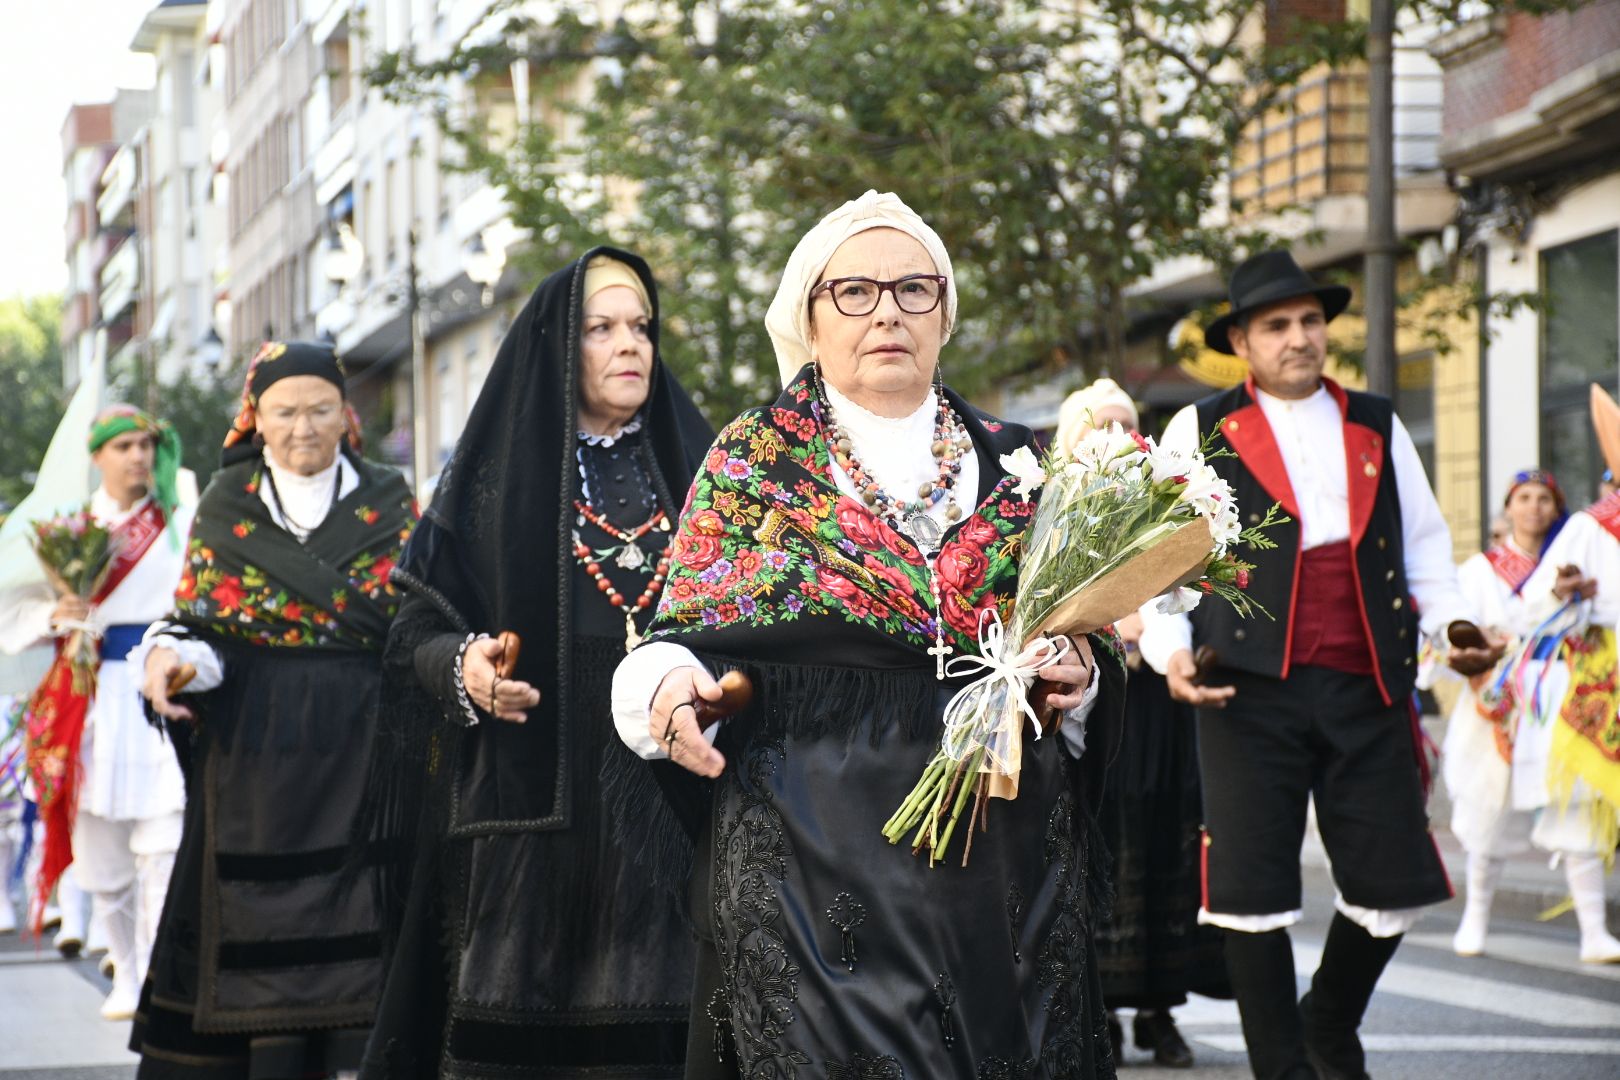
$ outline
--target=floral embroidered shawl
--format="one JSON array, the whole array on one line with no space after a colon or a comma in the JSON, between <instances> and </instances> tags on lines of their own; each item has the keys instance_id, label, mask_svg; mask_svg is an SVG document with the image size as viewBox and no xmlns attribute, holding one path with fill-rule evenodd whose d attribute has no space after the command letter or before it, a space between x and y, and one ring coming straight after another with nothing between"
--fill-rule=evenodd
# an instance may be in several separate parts
<instances>
[{"instance_id":1,"label":"floral embroidered shawl","mask_svg":"<svg viewBox=\"0 0 1620 1080\"><path fill-rule=\"evenodd\" d=\"M326 518L303 544L274 522L258 493L264 478L261 458L220 469L201 499L190 539L186 563L176 594L176 622L206 636L258 646L380 651L400 598L390 576L417 518L415 501L399 473L350 456L360 476L360 486L333 505Z\"/></svg>"},{"instance_id":2,"label":"floral embroidered shawl","mask_svg":"<svg viewBox=\"0 0 1620 1080\"><path fill-rule=\"evenodd\" d=\"M912 664L933 666L925 651L935 642L935 618L927 560L915 545L857 500L840 492L832 476L819 403L806 367L772 406L745 412L722 431L695 478L676 538L671 570L650 636L722 654L799 663L829 662L854 667L893 667L894 652L873 649L878 637L903 648ZM980 612L995 609L1006 620L1014 598L1021 541L1036 504L1012 494L1015 480L993 464L980 472L996 482L973 513L948 531L937 564L947 642L958 652L976 652ZM946 395L969 429L982 464L1029 442L1028 430L987 419L947 389ZM854 646L840 650L829 642L829 631L854 628L870 633L837 635Z\"/></svg>"}]
</instances>

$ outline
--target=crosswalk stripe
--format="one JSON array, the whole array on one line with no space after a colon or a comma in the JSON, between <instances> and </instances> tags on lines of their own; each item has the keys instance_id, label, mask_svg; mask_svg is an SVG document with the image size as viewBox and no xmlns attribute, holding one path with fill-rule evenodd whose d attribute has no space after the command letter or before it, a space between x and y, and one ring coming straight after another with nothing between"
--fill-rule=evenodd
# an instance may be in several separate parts
<instances>
[{"instance_id":1,"label":"crosswalk stripe","mask_svg":"<svg viewBox=\"0 0 1620 1080\"><path fill-rule=\"evenodd\" d=\"M1464 1052L1578 1055L1620 1055L1620 1039L1532 1036L1432 1035L1391 1035L1363 1034L1361 1038L1365 1050L1376 1053L1415 1052ZM1242 1034L1199 1034L1192 1036L1194 1041L1224 1052L1241 1053L1246 1050Z\"/></svg>"},{"instance_id":2,"label":"crosswalk stripe","mask_svg":"<svg viewBox=\"0 0 1620 1080\"><path fill-rule=\"evenodd\" d=\"M1503 981L1452 973L1405 961L1398 957L1386 970L1378 984L1378 991L1468 1010L1504 1016L1552 1027L1610 1029L1620 1028L1620 1004L1556 991L1511 985ZM1297 972L1308 975L1314 971L1321 960L1321 947L1296 941L1293 947Z\"/></svg>"},{"instance_id":3,"label":"crosswalk stripe","mask_svg":"<svg viewBox=\"0 0 1620 1080\"><path fill-rule=\"evenodd\" d=\"M1575 942L1558 942L1527 934L1493 932L1487 936L1485 958L1504 960L1558 971L1620 982L1620 964L1593 964L1580 962ZM1403 943L1452 953L1452 935L1448 933L1407 933Z\"/></svg>"},{"instance_id":4,"label":"crosswalk stripe","mask_svg":"<svg viewBox=\"0 0 1620 1080\"><path fill-rule=\"evenodd\" d=\"M136 1059L127 1049L129 1024L103 1021L97 1012L103 995L66 963L30 970L18 968L0 969L0 1046L4 1046L3 1065L6 1069L83 1068L107 1065L132 1065Z\"/></svg>"}]
</instances>

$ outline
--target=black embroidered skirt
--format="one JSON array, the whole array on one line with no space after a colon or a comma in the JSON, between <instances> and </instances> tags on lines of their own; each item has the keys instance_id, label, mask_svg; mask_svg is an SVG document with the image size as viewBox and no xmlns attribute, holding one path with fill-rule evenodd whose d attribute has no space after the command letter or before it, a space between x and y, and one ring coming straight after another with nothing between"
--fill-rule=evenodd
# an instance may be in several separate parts
<instances>
[{"instance_id":1,"label":"black embroidered skirt","mask_svg":"<svg viewBox=\"0 0 1620 1080\"><path fill-rule=\"evenodd\" d=\"M732 731L729 768L716 787L710 831L701 841L694 883L695 918L707 917L713 940L700 966L689 1077L713 1075L799 1075L900 1078L970 1077L1081 1080L1114 1076L1091 945L1090 853L1075 765L1061 737L1026 743L1020 794L1016 801L991 800L988 832L976 836L969 866L960 867L961 839L953 841L956 857L935 867L882 837L882 825L910 791L937 745L938 722L906 738L890 723L874 741L859 723L812 738Z\"/></svg>"}]
</instances>

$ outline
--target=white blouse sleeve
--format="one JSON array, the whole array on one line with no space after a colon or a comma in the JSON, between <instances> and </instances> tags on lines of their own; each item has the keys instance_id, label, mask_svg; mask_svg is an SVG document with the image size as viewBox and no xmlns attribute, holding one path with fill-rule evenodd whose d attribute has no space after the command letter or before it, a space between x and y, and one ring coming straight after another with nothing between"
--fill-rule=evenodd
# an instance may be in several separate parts
<instances>
[{"instance_id":1,"label":"white blouse sleeve","mask_svg":"<svg viewBox=\"0 0 1620 1080\"><path fill-rule=\"evenodd\" d=\"M651 760L667 758L669 753L652 736L648 729L652 701L667 674L682 667L706 668L688 648L671 642L651 642L636 649L622 660L615 671L611 694L611 705L616 729L622 742L641 758ZM720 727L716 722L703 732L705 738L712 743Z\"/></svg>"}]
</instances>

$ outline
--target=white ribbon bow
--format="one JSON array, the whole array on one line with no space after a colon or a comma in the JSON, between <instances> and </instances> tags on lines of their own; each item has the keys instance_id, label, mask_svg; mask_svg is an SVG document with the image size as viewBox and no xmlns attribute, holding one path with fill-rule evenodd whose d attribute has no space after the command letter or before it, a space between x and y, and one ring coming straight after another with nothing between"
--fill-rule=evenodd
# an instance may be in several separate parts
<instances>
[{"instance_id":1,"label":"white ribbon bow","mask_svg":"<svg viewBox=\"0 0 1620 1080\"><path fill-rule=\"evenodd\" d=\"M1010 648L999 613L992 607L980 613L978 629L979 655L964 654L947 662L946 671L955 677L984 673L953 696L945 708L942 750L951 760L960 761L982 745L991 764L1004 773L1013 759L1010 746L1021 730L1020 714L1035 725L1037 741L1041 736L1039 719L1027 699L1028 691L1042 670L1062 660L1071 649L1066 638L1061 644L1043 635L1012 657L1003 655Z\"/></svg>"}]
</instances>

